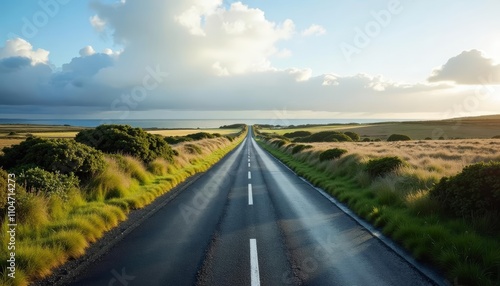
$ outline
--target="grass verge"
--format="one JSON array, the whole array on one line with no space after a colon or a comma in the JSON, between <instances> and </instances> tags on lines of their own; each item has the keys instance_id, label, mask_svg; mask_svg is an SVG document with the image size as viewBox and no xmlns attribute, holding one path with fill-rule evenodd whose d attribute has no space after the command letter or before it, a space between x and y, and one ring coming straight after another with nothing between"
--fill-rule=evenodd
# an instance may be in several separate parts
<instances>
[{"instance_id":1,"label":"grass verge","mask_svg":"<svg viewBox=\"0 0 500 286\"><path fill-rule=\"evenodd\" d=\"M328 162L318 163L319 151L309 150L294 154L287 145L278 145L268 141L258 140L259 144L265 149L311 183L325 190L345 204L361 217L367 220L401 245L418 260L432 265L444 273L449 280L460 285L500 285L500 236L496 233L485 234L465 220L448 218L440 213L438 204L429 198L427 191L422 189L412 190L412 186L421 184L420 179L409 176L405 177L395 172L382 177L373 178L366 173L365 169L368 159L354 153Z\"/></svg>"},{"instance_id":2,"label":"grass verge","mask_svg":"<svg viewBox=\"0 0 500 286\"><path fill-rule=\"evenodd\" d=\"M106 155L106 169L81 189L70 190L66 199L56 196L28 193L20 187L16 193L18 218L16 233L16 267L15 280L8 276L8 263L9 253L6 248L9 242L7 221L5 216L0 227L0 242L2 246L0 250L0 285L27 285L31 282L49 275L52 269L71 259L81 256L89 245L99 239L107 231L113 228L126 219L131 210L142 208L195 173L206 171L242 142L246 134L245 131L232 141L225 138L204 139L196 142L196 152L185 152L184 143L173 147L179 154L172 163L158 158L147 165L132 157L120 155Z\"/></svg>"}]
</instances>

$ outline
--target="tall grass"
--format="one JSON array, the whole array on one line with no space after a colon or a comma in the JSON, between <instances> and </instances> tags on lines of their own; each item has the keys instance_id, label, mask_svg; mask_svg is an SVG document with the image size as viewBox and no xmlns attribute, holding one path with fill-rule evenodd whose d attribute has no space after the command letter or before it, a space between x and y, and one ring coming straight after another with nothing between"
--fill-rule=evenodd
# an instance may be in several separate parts
<instances>
[{"instance_id":1,"label":"tall grass","mask_svg":"<svg viewBox=\"0 0 500 286\"><path fill-rule=\"evenodd\" d=\"M179 154L172 163L158 158L146 166L141 161L129 156L111 155L106 156L106 169L97 175L81 190L69 190L67 200L54 196L50 197L40 194L32 194L19 190L17 240L16 261L17 259L16 279L9 278L6 271L8 254L5 247L0 248L0 285L27 285L32 281L49 275L52 269L70 259L81 256L89 245L97 240L107 231L111 229L127 218L127 214L133 209L142 208L195 173L205 171L238 145L247 134L243 134L231 142L224 138L205 139L196 142L196 152L183 152L183 143L174 147ZM1 233L0 241L4 247L8 244L8 238L4 234L7 230L7 223L5 219L0 226Z\"/></svg>"},{"instance_id":2,"label":"tall grass","mask_svg":"<svg viewBox=\"0 0 500 286\"><path fill-rule=\"evenodd\" d=\"M292 154L288 143L280 147L265 141L259 141L263 147L309 181L325 190L345 203L359 215L372 223L384 233L398 242L418 259L432 264L443 272L450 280L461 285L500 285L500 234L488 232L488 225L500 222L499 218L483 218L472 223L468 221L450 218L443 214L438 203L429 197L429 190L443 177L457 174L467 165L481 161L500 161L499 140L444 140L440 141L382 142L356 143L316 143L306 152ZM364 172L364 167L370 159L397 156L405 160L405 165L382 177L372 178ZM319 153L334 147L348 150L347 155L331 161L319 162Z\"/></svg>"}]
</instances>

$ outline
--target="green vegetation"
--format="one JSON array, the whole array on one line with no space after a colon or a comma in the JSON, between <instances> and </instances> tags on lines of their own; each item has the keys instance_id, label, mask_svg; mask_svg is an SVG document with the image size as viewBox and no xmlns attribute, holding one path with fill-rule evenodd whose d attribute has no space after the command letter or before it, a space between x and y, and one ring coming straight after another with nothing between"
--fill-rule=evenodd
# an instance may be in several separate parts
<instances>
[{"instance_id":1,"label":"green vegetation","mask_svg":"<svg viewBox=\"0 0 500 286\"><path fill-rule=\"evenodd\" d=\"M488 163L479 163L465 167L461 173L455 176L442 178L438 184L431 190L431 197L436 199L447 213L456 217L462 217L470 219L477 219L483 217L499 218L500 212L500 162L490 162ZM496 226L500 229L500 226Z\"/></svg>"},{"instance_id":2,"label":"green vegetation","mask_svg":"<svg viewBox=\"0 0 500 286\"><path fill-rule=\"evenodd\" d=\"M360 141L360 137L359 134L356 133L351 131L344 132L344 134L348 136L353 140L351 141Z\"/></svg>"},{"instance_id":3,"label":"green vegetation","mask_svg":"<svg viewBox=\"0 0 500 286\"><path fill-rule=\"evenodd\" d=\"M425 141L435 148L420 143L421 149L414 149L419 146L415 140L411 143L408 150L418 150L408 157L402 147L387 142L379 142L371 144L346 142L330 144L344 148L350 152L333 161L325 160L318 162L319 155L329 147L326 143L316 144L305 154L292 154L293 144L286 143L277 148L274 140L267 140L256 130L258 141L269 152L316 186L320 187L344 203L360 216L370 222L409 251L418 260L431 264L443 272L450 280L461 285L500 285L500 232L498 228L498 214L493 218L489 216L480 217L475 213L471 219L452 214L446 205L430 194L435 183L438 190L444 186L438 183L443 176L437 174L450 173L450 169L459 171L466 157L463 151L475 147L483 153L471 153L471 161L483 158L496 147L493 140L484 143L474 142L457 143L442 141ZM489 185L492 193L481 193L480 196L491 197L499 185L498 163L486 163L481 168L469 167L464 170L465 175L456 175L444 180L448 186L459 185L461 179L467 180L469 188L464 194L464 199L477 188L486 191L482 186ZM459 155L455 156L450 150L450 143L456 148ZM368 165L372 161L374 173L370 175ZM456 165L452 165L449 160L457 161ZM461 188L452 188L460 192ZM447 192L453 191L446 187ZM397 169L397 172L387 171Z\"/></svg>"},{"instance_id":4,"label":"green vegetation","mask_svg":"<svg viewBox=\"0 0 500 286\"><path fill-rule=\"evenodd\" d=\"M18 183L31 193L43 193L49 196L56 195L63 199L67 200L67 194L71 189L75 189L79 187L79 179L72 172L68 175L57 172L49 172L38 167L34 167L21 172L18 176Z\"/></svg>"},{"instance_id":5,"label":"green vegetation","mask_svg":"<svg viewBox=\"0 0 500 286\"><path fill-rule=\"evenodd\" d=\"M28 139L20 144L7 148L6 153L0 157L0 162L10 164L1 166L17 174L16 199L18 229L16 233L16 279L9 278L6 271L8 254L5 247L0 249L0 285L27 285L34 280L49 275L54 267L83 254L88 246L125 219L131 210L141 208L152 202L157 197L167 192L193 174L207 170L242 141L246 132L245 128L231 141L224 137L199 140L196 145L180 144L170 151L179 155L171 158L157 157L149 162L129 155L117 154L112 149L111 154L105 154L86 145L67 139ZM78 179L77 174L95 158L99 158L101 167L92 172L92 176L88 176ZM6 192L0 192L1 204L0 203L1 218L0 232L7 233L7 222L5 217L6 199ZM76 162L78 165L66 164L70 167L63 170L45 168L54 162ZM0 188L7 189L7 172L0 168ZM0 242L3 246L7 244L8 236L1 235ZM24 173L18 173L17 163L26 166ZM144 138L142 132L134 131L140 139L132 141L141 142ZM100 139L114 138L100 135ZM128 130L128 128L117 127L118 130ZM118 134L125 138L131 134ZM112 130L110 134L115 134L117 130ZM35 155L44 158L39 160ZM61 153L69 157L60 156Z\"/></svg>"},{"instance_id":6,"label":"green vegetation","mask_svg":"<svg viewBox=\"0 0 500 286\"><path fill-rule=\"evenodd\" d=\"M348 152L348 151L344 149L335 148L333 149L329 149L324 151L319 154L319 158L320 162L337 159Z\"/></svg>"},{"instance_id":7,"label":"green vegetation","mask_svg":"<svg viewBox=\"0 0 500 286\"><path fill-rule=\"evenodd\" d=\"M412 139L409 136L401 134L391 134L387 140L387 141L391 142L396 141L409 141Z\"/></svg>"},{"instance_id":8,"label":"green vegetation","mask_svg":"<svg viewBox=\"0 0 500 286\"><path fill-rule=\"evenodd\" d=\"M306 137L312 135L312 133L308 131L296 131L289 133L285 133L284 136L288 138Z\"/></svg>"},{"instance_id":9,"label":"green vegetation","mask_svg":"<svg viewBox=\"0 0 500 286\"><path fill-rule=\"evenodd\" d=\"M300 145L295 145L292 149L292 154L295 154L300 152L304 150L312 148L314 146L308 145L298 144Z\"/></svg>"},{"instance_id":10,"label":"green vegetation","mask_svg":"<svg viewBox=\"0 0 500 286\"><path fill-rule=\"evenodd\" d=\"M383 176L389 173L394 171L403 165L403 161L400 158L396 157L383 157L385 158L374 159L370 160L366 165L366 170L369 175L373 177Z\"/></svg>"},{"instance_id":11,"label":"green vegetation","mask_svg":"<svg viewBox=\"0 0 500 286\"><path fill-rule=\"evenodd\" d=\"M302 137L294 139L294 142L337 142L354 141L349 136L343 133L335 131L322 131L320 132L311 134L311 135L306 137Z\"/></svg>"},{"instance_id":12,"label":"green vegetation","mask_svg":"<svg viewBox=\"0 0 500 286\"><path fill-rule=\"evenodd\" d=\"M107 153L122 154L126 154L140 158L145 162L150 162L157 158L163 158L169 161L173 161L174 154L169 145L165 142L161 136L148 133L140 128L136 128L126 125L101 125L94 129L86 130L82 131L76 135L75 140Z\"/></svg>"},{"instance_id":13,"label":"green vegetation","mask_svg":"<svg viewBox=\"0 0 500 286\"><path fill-rule=\"evenodd\" d=\"M103 170L104 166L104 155L99 151L70 139L45 139L33 137L29 138L17 145L3 149L3 156L0 157L0 166L6 169L15 169L19 171L37 166L45 170L53 172L58 171L63 174L74 174L80 178L86 179Z\"/></svg>"}]
</instances>

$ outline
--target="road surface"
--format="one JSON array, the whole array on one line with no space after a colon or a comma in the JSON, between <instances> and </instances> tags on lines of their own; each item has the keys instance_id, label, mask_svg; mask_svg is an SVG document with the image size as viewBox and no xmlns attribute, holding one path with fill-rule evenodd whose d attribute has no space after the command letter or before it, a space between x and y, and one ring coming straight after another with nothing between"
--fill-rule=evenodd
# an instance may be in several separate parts
<instances>
[{"instance_id":1,"label":"road surface","mask_svg":"<svg viewBox=\"0 0 500 286\"><path fill-rule=\"evenodd\" d=\"M249 134L243 143L183 191L174 199L135 229L78 277L72 285L305 285L435 285L432 281L333 204L315 189L261 149Z\"/></svg>"}]
</instances>

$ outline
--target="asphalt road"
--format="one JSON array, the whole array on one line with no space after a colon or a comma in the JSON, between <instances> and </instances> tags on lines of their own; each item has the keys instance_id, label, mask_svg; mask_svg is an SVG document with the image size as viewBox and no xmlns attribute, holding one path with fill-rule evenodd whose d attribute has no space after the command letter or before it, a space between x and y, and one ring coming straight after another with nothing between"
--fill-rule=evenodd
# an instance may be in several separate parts
<instances>
[{"instance_id":1,"label":"asphalt road","mask_svg":"<svg viewBox=\"0 0 500 286\"><path fill-rule=\"evenodd\" d=\"M265 152L249 136L241 145L123 239L98 261L91 265L73 285L273 285L435 285L429 279L332 203L316 190Z\"/></svg>"}]
</instances>

